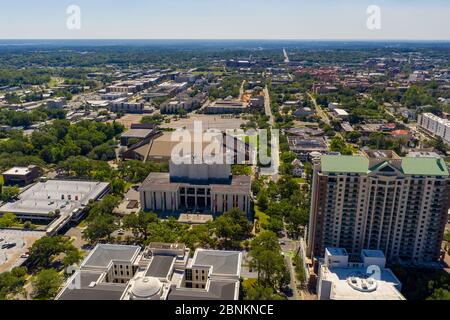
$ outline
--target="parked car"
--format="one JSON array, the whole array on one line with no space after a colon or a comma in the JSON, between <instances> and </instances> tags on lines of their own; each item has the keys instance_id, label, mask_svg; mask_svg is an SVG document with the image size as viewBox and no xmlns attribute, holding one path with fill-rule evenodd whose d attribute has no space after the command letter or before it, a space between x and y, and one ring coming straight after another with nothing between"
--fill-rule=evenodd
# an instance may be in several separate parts
<instances>
[{"instance_id":1,"label":"parked car","mask_svg":"<svg viewBox=\"0 0 450 320\"><path fill-rule=\"evenodd\" d=\"M4 243L1 248L4 249L10 249L16 246L16 243Z\"/></svg>"},{"instance_id":2,"label":"parked car","mask_svg":"<svg viewBox=\"0 0 450 320\"><path fill-rule=\"evenodd\" d=\"M27 253L23 253L20 257L20 258L27 259L31 256L30 255L27 251Z\"/></svg>"}]
</instances>

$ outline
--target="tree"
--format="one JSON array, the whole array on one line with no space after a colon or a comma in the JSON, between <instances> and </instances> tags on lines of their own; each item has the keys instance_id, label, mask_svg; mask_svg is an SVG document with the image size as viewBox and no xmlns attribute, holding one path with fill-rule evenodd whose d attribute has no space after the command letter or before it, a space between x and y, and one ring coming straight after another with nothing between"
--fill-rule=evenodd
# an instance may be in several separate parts
<instances>
[{"instance_id":1,"label":"tree","mask_svg":"<svg viewBox=\"0 0 450 320\"><path fill-rule=\"evenodd\" d=\"M135 237L139 237L143 241L147 241L149 234L149 225L152 223L158 222L158 216L154 213L150 213L141 211L136 214L131 214L127 216L123 219L123 226L128 229L131 229Z\"/></svg>"},{"instance_id":2,"label":"tree","mask_svg":"<svg viewBox=\"0 0 450 320\"><path fill-rule=\"evenodd\" d=\"M120 204L121 200L119 197L110 195L108 195L105 197L100 201L95 202L90 204L88 212L88 220L92 220L94 218L98 216L112 215L113 214L113 210Z\"/></svg>"},{"instance_id":3,"label":"tree","mask_svg":"<svg viewBox=\"0 0 450 320\"><path fill-rule=\"evenodd\" d=\"M65 257L63 259L63 264L67 269L67 267L78 263L82 258L83 257L80 251L76 249L72 250L67 250L66 253Z\"/></svg>"},{"instance_id":4,"label":"tree","mask_svg":"<svg viewBox=\"0 0 450 320\"><path fill-rule=\"evenodd\" d=\"M272 216L274 217L271 217L267 225L263 226L266 229L273 232L273 233L278 234L282 231L284 230L284 225L282 217L276 216Z\"/></svg>"},{"instance_id":5,"label":"tree","mask_svg":"<svg viewBox=\"0 0 450 320\"><path fill-rule=\"evenodd\" d=\"M178 115L183 118L186 117L187 113L187 111L183 108L179 109L178 108L177 113Z\"/></svg>"},{"instance_id":6,"label":"tree","mask_svg":"<svg viewBox=\"0 0 450 320\"><path fill-rule=\"evenodd\" d=\"M15 187L2 187L2 192L0 197L2 201L6 202L9 201L14 198L20 193L20 189L19 188L14 186Z\"/></svg>"},{"instance_id":7,"label":"tree","mask_svg":"<svg viewBox=\"0 0 450 320\"><path fill-rule=\"evenodd\" d=\"M8 228L12 227L17 224L17 220L16 215L15 215L12 213L6 213L1 217L0 218L0 228Z\"/></svg>"},{"instance_id":8,"label":"tree","mask_svg":"<svg viewBox=\"0 0 450 320\"><path fill-rule=\"evenodd\" d=\"M123 195L125 192L126 186L126 182L121 179L116 178L111 181L111 190L113 194L118 195Z\"/></svg>"},{"instance_id":9,"label":"tree","mask_svg":"<svg viewBox=\"0 0 450 320\"><path fill-rule=\"evenodd\" d=\"M118 227L116 223L116 218L111 215L98 215L89 220L88 225L83 234L83 238L93 244L105 238L109 239L111 235Z\"/></svg>"},{"instance_id":10,"label":"tree","mask_svg":"<svg viewBox=\"0 0 450 320\"><path fill-rule=\"evenodd\" d=\"M29 260L33 266L35 266L38 268L49 268L53 262L54 259L62 254L66 257L70 254L71 258L67 258L70 262L74 259L76 251L79 251L72 245L72 240L66 237L60 236L47 237L49 236L40 239L35 242L30 249L30 256Z\"/></svg>"},{"instance_id":11,"label":"tree","mask_svg":"<svg viewBox=\"0 0 450 320\"><path fill-rule=\"evenodd\" d=\"M219 217L213 222L212 226L214 229L216 236L224 240L224 242L230 244L231 241L231 246L235 247L237 242L242 240L249 236L252 226L248 220L244 212L238 209L232 209Z\"/></svg>"},{"instance_id":12,"label":"tree","mask_svg":"<svg viewBox=\"0 0 450 320\"><path fill-rule=\"evenodd\" d=\"M263 211L267 210L269 203L269 198L267 194L267 191L263 189L262 191L261 189L257 196L257 203L259 208Z\"/></svg>"},{"instance_id":13,"label":"tree","mask_svg":"<svg viewBox=\"0 0 450 320\"><path fill-rule=\"evenodd\" d=\"M291 196L295 191L295 190L299 189L299 184L294 180L292 176L284 176L277 182L279 193L281 197L281 198L286 199L290 198Z\"/></svg>"},{"instance_id":14,"label":"tree","mask_svg":"<svg viewBox=\"0 0 450 320\"><path fill-rule=\"evenodd\" d=\"M358 142L362 135L359 131L353 131L346 134L346 139L351 142L354 143Z\"/></svg>"},{"instance_id":15,"label":"tree","mask_svg":"<svg viewBox=\"0 0 450 320\"><path fill-rule=\"evenodd\" d=\"M299 283L304 284L305 284L306 280L306 276L303 264L303 261L300 255L296 255L293 260L293 261L295 265L296 278Z\"/></svg>"},{"instance_id":16,"label":"tree","mask_svg":"<svg viewBox=\"0 0 450 320\"><path fill-rule=\"evenodd\" d=\"M32 283L33 287L33 291L32 295L35 300L51 300L55 298L63 282L62 276L54 269L44 269L34 276Z\"/></svg>"},{"instance_id":17,"label":"tree","mask_svg":"<svg viewBox=\"0 0 450 320\"><path fill-rule=\"evenodd\" d=\"M149 225L149 234L147 242L156 242L171 243L180 242L180 241L189 228L189 226L180 223L174 218L170 218L167 220L154 222Z\"/></svg>"},{"instance_id":18,"label":"tree","mask_svg":"<svg viewBox=\"0 0 450 320\"><path fill-rule=\"evenodd\" d=\"M440 288L436 289L433 293L427 300L450 300L450 286L447 287L449 287L448 289Z\"/></svg>"},{"instance_id":19,"label":"tree","mask_svg":"<svg viewBox=\"0 0 450 320\"><path fill-rule=\"evenodd\" d=\"M152 172L168 172L168 162L162 163L156 163L149 161L150 162L141 163L143 161L131 160L129 161L124 161L120 162L118 167L121 178L128 182L136 183L141 182Z\"/></svg>"},{"instance_id":20,"label":"tree","mask_svg":"<svg viewBox=\"0 0 450 320\"><path fill-rule=\"evenodd\" d=\"M10 272L5 272L0 274L0 300L4 300L10 297L22 292L24 284L25 284L27 271L25 267L20 267L12 269Z\"/></svg>"},{"instance_id":21,"label":"tree","mask_svg":"<svg viewBox=\"0 0 450 320\"><path fill-rule=\"evenodd\" d=\"M252 241L249 256L251 257L250 266L253 269L257 270L258 276L258 284L259 284L265 287L280 288L285 285L286 277L285 278L286 268L283 257L280 252L281 250L276 234L269 231L264 231Z\"/></svg>"},{"instance_id":22,"label":"tree","mask_svg":"<svg viewBox=\"0 0 450 320\"><path fill-rule=\"evenodd\" d=\"M244 300L263 301L269 301L284 300L284 298L280 296L281 295L275 293L273 288L261 286L256 284L247 289L244 299Z\"/></svg>"},{"instance_id":23,"label":"tree","mask_svg":"<svg viewBox=\"0 0 450 320\"><path fill-rule=\"evenodd\" d=\"M181 242L185 244L193 251L198 248L208 248L215 249L217 245L217 241L213 238L212 229L208 223L204 225L200 225L194 226L185 232L181 240Z\"/></svg>"},{"instance_id":24,"label":"tree","mask_svg":"<svg viewBox=\"0 0 450 320\"><path fill-rule=\"evenodd\" d=\"M331 140L330 149L331 151L335 152L339 152L343 155L352 155L353 153L351 149L347 146L345 142L341 137L337 136Z\"/></svg>"},{"instance_id":25,"label":"tree","mask_svg":"<svg viewBox=\"0 0 450 320\"><path fill-rule=\"evenodd\" d=\"M450 242L450 231L447 231L444 236L444 241L448 242L449 244Z\"/></svg>"}]
</instances>

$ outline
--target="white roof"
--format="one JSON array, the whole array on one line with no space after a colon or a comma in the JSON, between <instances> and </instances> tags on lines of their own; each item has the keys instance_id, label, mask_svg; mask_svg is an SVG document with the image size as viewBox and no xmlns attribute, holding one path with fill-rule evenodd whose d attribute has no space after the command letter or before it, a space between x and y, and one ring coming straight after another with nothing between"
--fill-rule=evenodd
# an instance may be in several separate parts
<instances>
[{"instance_id":1,"label":"white roof","mask_svg":"<svg viewBox=\"0 0 450 320\"><path fill-rule=\"evenodd\" d=\"M337 108L334 110L337 115L343 116L347 116L349 115L348 112L342 109Z\"/></svg>"},{"instance_id":2,"label":"white roof","mask_svg":"<svg viewBox=\"0 0 450 320\"><path fill-rule=\"evenodd\" d=\"M400 283L390 269L381 269L380 280L371 279L375 284L375 290L368 292L360 291L351 286L351 280L356 278L358 282L365 281L366 269L364 268L334 268L330 269L323 265L324 270L322 272L323 279L332 282L332 293L330 298L333 300L405 300L402 294L397 290L396 286L400 286Z\"/></svg>"},{"instance_id":3,"label":"white roof","mask_svg":"<svg viewBox=\"0 0 450 320\"><path fill-rule=\"evenodd\" d=\"M30 168L28 167L14 167L9 170L3 173L5 175L25 175L31 172Z\"/></svg>"}]
</instances>

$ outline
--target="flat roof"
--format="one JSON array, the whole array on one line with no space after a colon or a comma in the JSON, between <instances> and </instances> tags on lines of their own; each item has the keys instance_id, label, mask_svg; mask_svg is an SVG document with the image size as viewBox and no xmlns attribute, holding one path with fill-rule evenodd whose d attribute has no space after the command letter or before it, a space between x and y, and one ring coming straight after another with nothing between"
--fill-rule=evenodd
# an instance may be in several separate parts
<instances>
[{"instance_id":1,"label":"flat roof","mask_svg":"<svg viewBox=\"0 0 450 320\"><path fill-rule=\"evenodd\" d=\"M173 265L176 259L176 257L175 256L171 256L155 255L152 259L150 264L145 274L146 277L164 278L168 277L171 271Z\"/></svg>"},{"instance_id":2,"label":"flat roof","mask_svg":"<svg viewBox=\"0 0 450 320\"><path fill-rule=\"evenodd\" d=\"M348 112L342 109L337 108L335 110L334 108L334 112L338 115L343 116L348 116L349 114Z\"/></svg>"},{"instance_id":3,"label":"flat roof","mask_svg":"<svg viewBox=\"0 0 450 320\"><path fill-rule=\"evenodd\" d=\"M329 252L328 253L334 256L348 256L348 255L347 251L343 248L332 248L328 247L325 249Z\"/></svg>"},{"instance_id":4,"label":"flat roof","mask_svg":"<svg viewBox=\"0 0 450 320\"><path fill-rule=\"evenodd\" d=\"M208 291L204 290L183 288L177 288L173 285L167 299L168 300L231 300L235 300L237 292L239 289L239 281L224 281L210 280L209 289Z\"/></svg>"},{"instance_id":5,"label":"flat roof","mask_svg":"<svg viewBox=\"0 0 450 320\"><path fill-rule=\"evenodd\" d=\"M349 284L349 280L353 277L364 279L368 277L366 268L328 268L327 272L323 272L324 279L332 282L333 286L331 298L333 300L406 300L396 287L400 287L402 285L390 269L381 269L380 275L380 279L376 280L377 286L375 290L371 292L363 292L355 289Z\"/></svg>"},{"instance_id":6,"label":"flat roof","mask_svg":"<svg viewBox=\"0 0 450 320\"><path fill-rule=\"evenodd\" d=\"M70 280L58 296L56 300L79 300L83 301L94 300L100 301L103 300L107 301L120 300L128 284L104 283L98 283L99 279L103 272L88 271L82 270L77 272ZM79 277L81 288L69 288L68 284L75 285L75 277ZM91 287L91 283L95 283L95 286Z\"/></svg>"},{"instance_id":7,"label":"flat roof","mask_svg":"<svg viewBox=\"0 0 450 320\"><path fill-rule=\"evenodd\" d=\"M398 158L401 162L401 168L404 174L409 175L432 176L448 176L449 174L448 168L443 159L439 158L425 157L407 157L405 158ZM322 171L332 173L369 173L369 158L362 156L339 156L325 155L321 157ZM390 156L382 151L380 151L378 155L382 158L391 158Z\"/></svg>"},{"instance_id":8,"label":"flat roof","mask_svg":"<svg viewBox=\"0 0 450 320\"><path fill-rule=\"evenodd\" d=\"M384 253L380 250L362 250L362 254L366 257L377 258L385 258L385 257Z\"/></svg>"},{"instance_id":9,"label":"flat roof","mask_svg":"<svg viewBox=\"0 0 450 320\"><path fill-rule=\"evenodd\" d=\"M448 168L443 159L439 158L439 159L434 158L418 157L406 157L408 158L403 158L402 163L402 168L404 173L410 175L415 175L438 176L448 176L449 174Z\"/></svg>"},{"instance_id":10,"label":"flat roof","mask_svg":"<svg viewBox=\"0 0 450 320\"><path fill-rule=\"evenodd\" d=\"M233 251L228 251L206 250L198 249L195 253L192 263L192 266L212 266L212 275L239 275L240 271L241 257L241 252Z\"/></svg>"},{"instance_id":11,"label":"flat roof","mask_svg":"<svg viewBox=\"0 0 450 320\"><path fill-rule=\"evenodd\" d=\"M178 221L182 223L197 224L203 224L213 220L213 216L211 215L191 214L181 214L178 220Z\"/></svg>"},{"instance_id":12,"label":"flat roof","mask_svg":"<svg viewBox=\"0 0 450 320\"><path fill-rule=\"evenodd\" d=\"M141 184L141 189L145 189L167 191L177 191L180 187L203 186L201 187L209 186L212 192L220 193L224 193L228 192L235 193L248 194L251 189L251 177L247 176L233 176L228 183L219 183L199 184L196 182L188 183L190 182L171 182L169 173L150 173L146 180Z\"/></svg>"},{"instance_id":13,"label":"flat roof","mask_svg":"<svg viewBox=\"0 0 450 320\"><path fill-rule=\"evenodd\" d=\"M368 173L369 160L365 157L361 156L335 156L325 155L321 157L322 172L339 173Z\"/></svg>"},{"instance_id":14,"label":"flat roof","mask_svg":"<svg viewBox=\"0 0 450 320\"><path fill-rule=\"evenodd\" d=\"M149 136L153 131L152 129L131 129L121 135L122 138L145 138Z\"/></svg>"},{"instance_id":15,"label":"flat roof","mask_svg":"<svg viewBox=\"0 0 450 320\"><path fill-rule=\"evenodd\" d=\"M37 167L14 167L10 169L4 172L3 171L3 175L25 175L32 172L32 170L36 168Z\"/></svg>"},{"instance_id":16,"label":"flat roof","mask_svg":"<svg viewBox=\"0 0 450 320\"><path fill-rule=\"evenodd\" d=\"M109 187L109 183L101 182L76 181L64 180L49 180L45 182L39 182L26 190L18 196L19 200L11 203L7 203L0 208L0 212L8 212L25 215L48 215L50 211L60 210L61 214L71 212L88 204L90 200L94 200L101 196Z\"/></svg>"},{"instance_id":17,"label":"flat roof","mask_svg":"<svg viewBox=\"0 0 450 320\"><path fill-rule=\"evenodd\" d=\"M121 245L103 244L99 244L93 249L89 255L84 261L81 266L89 268L106 268L113 261L127 261L132 262L137 256L142 249L138 246L127 246Z\"/></svg>"}]
</instances>

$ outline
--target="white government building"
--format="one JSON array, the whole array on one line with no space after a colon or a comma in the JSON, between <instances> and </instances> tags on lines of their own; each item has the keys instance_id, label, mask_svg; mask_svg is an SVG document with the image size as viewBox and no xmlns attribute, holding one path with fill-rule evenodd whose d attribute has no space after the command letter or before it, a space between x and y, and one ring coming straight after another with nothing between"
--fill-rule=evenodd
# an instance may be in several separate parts
<instances>
[{"instance_id":1,"label":"white government building","mask_svg":"<svg viewBox=\"0 0 450 320\"><path fill-rule=\"evenodd\" d=\"M176 164L170 160L170 173L151 173L140 187L141 206L143 210L165 213L204 212L218 215L228 211L234 208L238 208L247 214L250 219L251 211L251 178L247 176L233 176L231 170L231 164L197 164L193 161L188 164Z\"/></svg>"}]
</instances>

